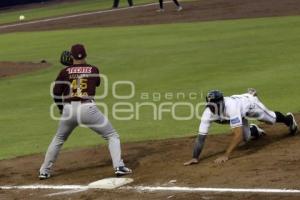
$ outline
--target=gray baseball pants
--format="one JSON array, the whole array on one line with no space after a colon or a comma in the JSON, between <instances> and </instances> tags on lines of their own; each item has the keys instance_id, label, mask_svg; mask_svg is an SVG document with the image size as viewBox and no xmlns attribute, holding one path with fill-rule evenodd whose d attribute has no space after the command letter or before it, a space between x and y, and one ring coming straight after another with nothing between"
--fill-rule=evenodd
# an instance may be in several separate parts
<instances>
[{"instance_id":1,"label":"gray baseball pants","mask_svg":"<svg viewBox=\"0 0 300 200\"><path fill-rule=\"evenodd\" d=\"M57 132L48 148L44 161L40 169L40 173L50 174L50 171L55 162L57 158L61 148L73 130L79 125L83 125L93 130L100 135L105 139L108 140L108 146L112 160L113 166L114 168L124 166L123 160L121 158L121 149L119 137L118 133L114 129L109 121L106 116L104 116L94 103L71 102L70 104L65 104L64 107L62 116L59 125Z\"/></svg>"}]
</instances>

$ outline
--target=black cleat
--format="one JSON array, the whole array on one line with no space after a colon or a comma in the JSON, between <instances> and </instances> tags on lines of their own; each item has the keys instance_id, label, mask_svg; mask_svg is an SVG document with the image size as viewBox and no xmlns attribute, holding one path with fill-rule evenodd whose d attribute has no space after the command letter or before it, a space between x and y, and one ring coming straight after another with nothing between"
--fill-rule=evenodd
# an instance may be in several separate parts
<instances>
[{"instance_id":1,"label":"black cleat","mask_svg":"<svg viewBox=\"0 0 300 200\"><path fill-rule=\"evenodd\" d=\"M296 134L298 130L298 126L294 116L292 113L287 113L287 117L291 120L291 123L289 127L290 133L291 135L295 135Z\"/></svg>"},{"instance_id":2,"label":"black cleat","mask_svg":"<svg viewBox=\"0 0 300 200\"><path fill-rule=\"evenodd\" d=\"M260 128L255 124L250 124L250 130L252 139L253 139L255 140L260 138L261 137L266 135L264 130Z\"/></svg>"},{"instance_id":3,"label":"black cleat","mask_svg":"<svg viewBox=\"0 0 300 200\"><path fill-rule=\"evenodd\" d=\"M50 178L50 174L44 173L40 173L38 177L40 180L44 180Z\"/></svg>"},{"instance_id":4,"label":"black cleat","mask_svg":"<svg viewBox=\"0 0 300 200\"><path fill-rule=\"evenodd\" d=\"M117 177L118 177L130 174L132 173L132 170L124 166L120 166L122 167L118 167L115 169L115 173Z\"/></svg>"}]
</instances>

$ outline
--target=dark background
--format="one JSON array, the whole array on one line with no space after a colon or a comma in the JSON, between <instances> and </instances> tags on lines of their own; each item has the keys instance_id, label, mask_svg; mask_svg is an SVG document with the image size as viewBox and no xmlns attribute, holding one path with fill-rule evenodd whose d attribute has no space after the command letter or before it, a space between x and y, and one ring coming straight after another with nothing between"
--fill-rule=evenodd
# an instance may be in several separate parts
<instances>
[{"instance_id":1,"label":"dark background","mask_svg":"<svg viewBox=\"0 0 300 200\"><path fill-rule=\"evenodd\" d=\"M30 3L43 2L48 1L46 0L0 0L0 7L6 7L22 4L26 4Z\"/></svg>"}]
</instances>

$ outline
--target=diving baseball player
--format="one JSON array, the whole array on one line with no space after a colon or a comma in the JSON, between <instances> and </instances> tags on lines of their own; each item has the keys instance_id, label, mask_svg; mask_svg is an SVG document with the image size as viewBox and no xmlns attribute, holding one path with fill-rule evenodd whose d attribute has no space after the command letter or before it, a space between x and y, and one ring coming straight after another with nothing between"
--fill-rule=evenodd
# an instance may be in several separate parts
<instances>
[{"instance_id":1,"label":"diving baseball player","mask_svg":"<svg viewBox=\"0 0 300 200\"><path fill-rule=\"evenodd\" d=\"M116 176L120 176L132 173L132 169L126 168L121 157L121 150L119 136L118 134L109 121L98 109L94 102L94 98L96 89L100 84L99 72L97 67L87 64L85 60L87 55L84 46L80 44L75 44L71 49L72 59L69 58L70 54L67 52L63 52L61 56L61 61L66 67L62 69L57 78L53 90L54 100L62 114L57 132L48 148L44 161L39 172L39 176L40 180L49 178L51 173L51 169L56 160L61 148L72 132L78 125L84 125L93 130L107 140L109 145L108 146Z\"/></svg>"},{"instance_id":2,"label":"diving baseball player","mask_svg":"<svg viewBox=\"0 0 300 200\"><path fill-rule=\"evenodd\" d=\"M287 115L283 115L282 113L275 111L271 111L265 107L258 98L254 89L249 89L248 93L227 97L223 97L223 94L219 91L215 90L208 93L206 97L207 105L203 113L199 129L199 133L194 147L192 159L184 164L185 165L197 164L199 161L199 157L203 148L209 128L212 122L230 124L233 132L233 137L224 155L216 159L214 163L220 164L225 162L230 159L230 157L233 151L243 140L246 142L253 138L258 138L264 134L264 131L254 124L249 125L248 118L256 119L270 124L281 123L285 124L289 129L291 135L297 134L298 126L292 113L287 113Z\"/></svg>"}]
</instances>

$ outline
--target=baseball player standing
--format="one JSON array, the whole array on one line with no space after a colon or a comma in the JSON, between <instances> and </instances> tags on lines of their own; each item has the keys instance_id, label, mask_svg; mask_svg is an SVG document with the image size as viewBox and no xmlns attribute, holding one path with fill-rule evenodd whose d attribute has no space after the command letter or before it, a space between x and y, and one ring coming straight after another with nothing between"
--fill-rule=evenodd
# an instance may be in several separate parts
<instances>
[{"instance_id":1,"label":"baseball player standing","mask_svg":"<svg viewBox=\"0 0 300 200\"><path fill-rule=\"evenodd\" d=\"M199 129L199 133L195 145L192 159L184 164L185 165L197 164L199 161L199 157L203 148L209 128L212 122L222 123L226 123L230 124L234 135L224 155L216 159L214 163L220 164L225 162L230 159L230 157L233 151L243 140L246 142L253 138L256 139L263 135L264 131L254 124L249 125L247 118L253 118L270 124L281 123L285 124L289 129L291 135L297 134L298 126L292 113L287 113L287 115L283 115L282 113L275 111L271 111L262 104L256 94L255 89L250 89L247 94L235 95L228 97L223 97L223 94L219 91L215 90L209 92L206 98L207 104L206 108L203 113Z\"/></svg>"},{"instance_id":2,"label":"baseball player standing","mask_svg":"<svg viewBox=\"0 0 300 200\"><path fill-rule=\"evenodd\" d=\"M55 162L62 146L74 129L79 125L84 125L90 128L107 140L108 140L108 146L116 176L120 176L132 173L132 169L126 168L121 157L121 150L119 136L118 134L109 121L98 109L94 102L94 98L96 90L100 83L99 71L97 67L87 64L85 60L87 55L84 46L80 44L75 44L71 49L72 60L68 58L68 52L63 52L61 58L65 60L64 64L69 66L61 70L55 82L53 90L54 100L58 107L62 116L56 134L48 148L44 161L39 172L39 176L40 180L49 178L51 173L51 169Z\"/></svg>"}]
</instances>

